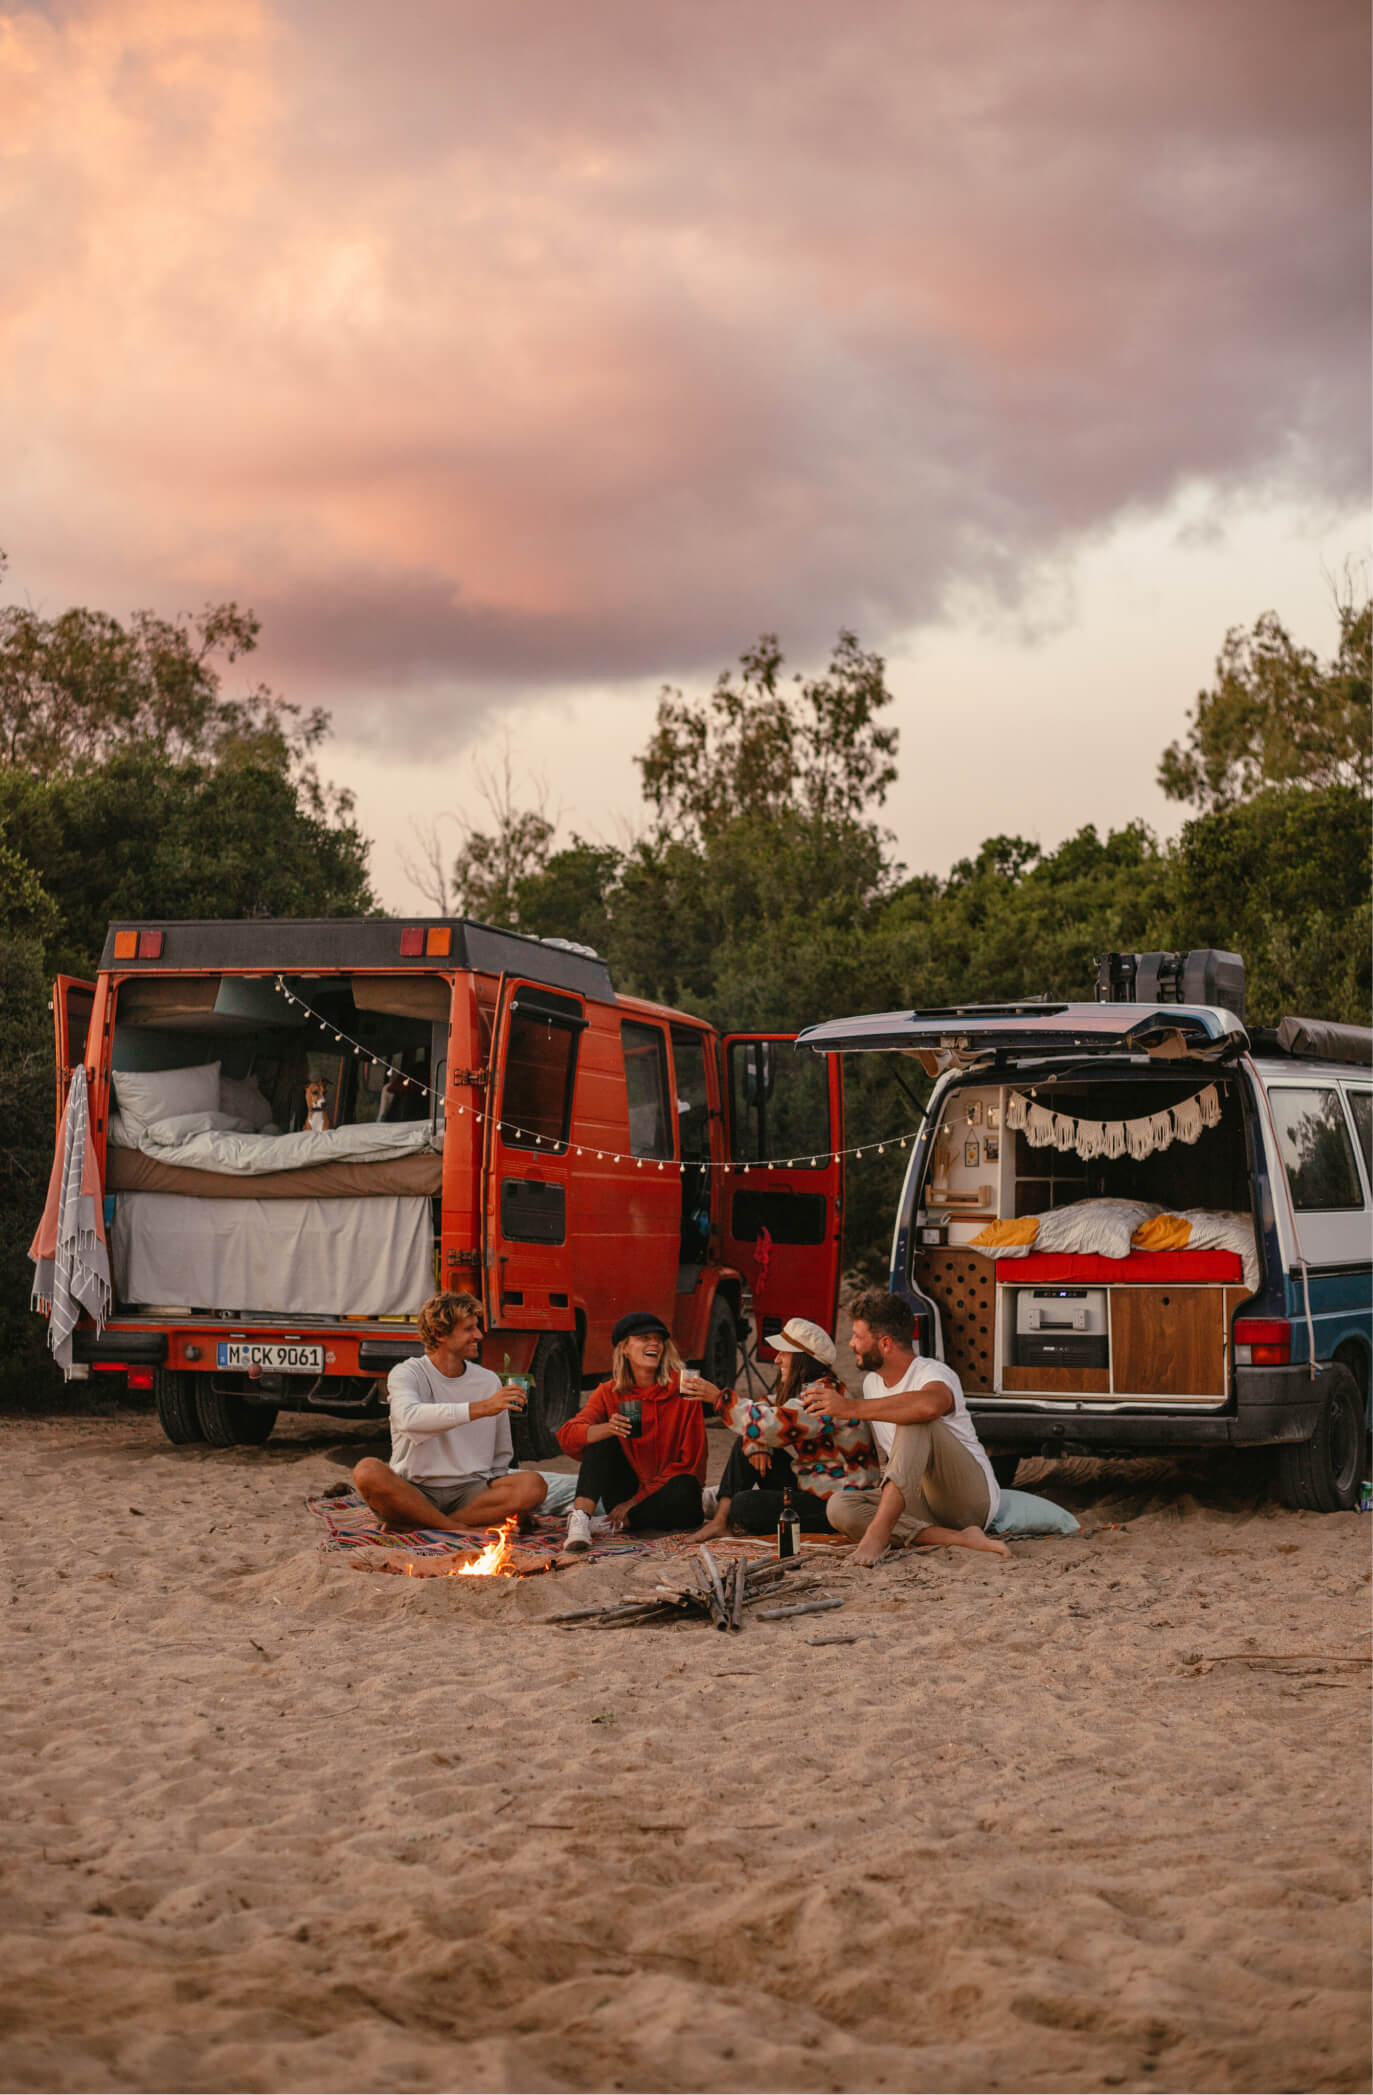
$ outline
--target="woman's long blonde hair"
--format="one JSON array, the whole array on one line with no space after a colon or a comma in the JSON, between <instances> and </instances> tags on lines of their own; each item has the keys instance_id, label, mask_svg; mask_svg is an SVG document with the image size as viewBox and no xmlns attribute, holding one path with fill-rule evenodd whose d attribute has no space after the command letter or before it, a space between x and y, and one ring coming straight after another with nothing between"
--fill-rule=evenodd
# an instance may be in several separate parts
<instances>
[{"instance_id":1,"label":"woman's long blonde hair","mask_svg":"<svg viewBox=\"0 0 1373 2095\"><path fill-rule=\"evenodd\" d=\"M627 1351L630 1340L626 1339L612 1349L611 1382L616 1395L630 1394L636 1386ZM682 1372L684 1363L670 1337L663 1339L663 1352L658 1372L658 1386L664 1386Z\"/></svg>"}]
</instances>

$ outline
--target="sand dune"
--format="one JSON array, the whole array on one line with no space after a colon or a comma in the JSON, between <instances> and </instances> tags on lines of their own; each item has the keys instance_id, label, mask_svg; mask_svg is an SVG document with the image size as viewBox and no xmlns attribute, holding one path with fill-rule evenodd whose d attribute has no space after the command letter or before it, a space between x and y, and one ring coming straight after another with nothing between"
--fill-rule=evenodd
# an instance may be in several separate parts
<instances>
[{"instance_id":1,"label":"sand dune","mask_svg":"<svg viewBox=\"0 0 1373 2095\"><path fill-rule=\"evenodd\" d=\"M5 1469L7 1819L0 2080L12 2089L744 2089L1365 2088L1369 2083L1367 1710L1368 1658L1369 1520L1293 1514L1268 1503L1259 1470L1073 1465L1039 1472L1098 1534L1018 1545L1012 1562L933 1551L860 1575L837 1552L824 1571L844 1610L721 1636L695 1625L615 1632L558 1630L547 1614L651 1583L652 1565L623 1559L521 1583L379 1578L324 1553L304 1504L376 1430L287 1421L263 1451L172 1450L145 1413L0 1420ZM842 1629L860 1641L816 1648L807 1640Z\"/></svg>"}]
</instances>

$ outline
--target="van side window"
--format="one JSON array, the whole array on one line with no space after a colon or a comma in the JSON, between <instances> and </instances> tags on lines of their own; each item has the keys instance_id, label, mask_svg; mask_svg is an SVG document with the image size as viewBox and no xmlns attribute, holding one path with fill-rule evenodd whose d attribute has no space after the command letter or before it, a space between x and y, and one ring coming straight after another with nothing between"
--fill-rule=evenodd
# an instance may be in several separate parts
<instances>
[{"instance_id":1,"label":"van side window","mask_svg":"<svg viewBox=\"0 0 1373 2095\"><path fill-rule=\"evenodd\" d=\"M666 1159L673 1157L672 1123L668 1111L666 1042L661 1028L636 1022L622 1021L621 1032L628 1103L631 1154L638 1158Z\"/></svg>"},{"instance_id":2,"label":"van side window","mask_svg":"<svg viewBox=\"0 0 1373 2095\"><path fill-rule=\"evenodd\" d=\"M1353 1118L1360 1148L1362 1152L1367 1176L1373 1185L1373 1091L1349 1089L1346 1094Z\"/></svg>"},{"instance_id":3,"label":"van side window","mask_svg":"<svg viewBox=\"0 0 1373 2095\"><path fill-rule=\"evenodd\" d=\"M790 1042L744 1039L731 1042L727 1055L733 1157L742 1162L790 1162L796 1169L823 1168L829 1163L829 1076L824 1057L796 1052Z\"/></svg>"},{"instance_id":4,"label":"van side window","mask_svg":"<svg viewBox=\"0 0 1373 2095\"><path fill-rule=\"evenodd\" d=\"M511 1016L507 1040L501 1104L501 1138L508 1147L537 1149L562 1148L568 1142L579 1027L562 1023L537 1009L521 1010L517 1004Z\"/></svg>"},{"instance_id":5,"label":"van side window","mask_svg":"<svg viewBox=\"0 0 1373 2095\"><path fill-rule=\"evenodd\" d=\"M1276 1086L1269 1094L1295 1208L1299 1211L1351 1209L1363 1206L1355 1158L1337 1092L1332 1088L1293 1088Z\"/></svg>"}]
</instances>

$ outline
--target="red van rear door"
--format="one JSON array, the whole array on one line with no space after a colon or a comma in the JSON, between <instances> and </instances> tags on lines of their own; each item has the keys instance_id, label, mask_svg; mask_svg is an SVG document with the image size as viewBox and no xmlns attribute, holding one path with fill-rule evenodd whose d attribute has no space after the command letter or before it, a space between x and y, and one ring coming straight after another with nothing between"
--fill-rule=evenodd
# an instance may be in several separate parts
<instances>
[{"instance_id":1,"label":"red van rear door","mask_svg":"<svg viewBox=\"0 0 1373 2095\"><path fill-rule=\"evenodd\" d=\"M508 976L501 979L493 1029L483 1149L483 1239L487 1319L490 1329L571 1329L572 1189L568 1158L572 1104L581 1040L587 1024L583 999L577 994Z\"/></svg>"},{"instance_id":2,"label":"red van rear door","mask_svg":"<svg viewBox=\"0 0 1373 2095\"><path fill-rule=\"evenodd\" d=\"M54 984L53 998L56 1062L56 1118L60 1123L73 1068L84 1056L95 995L95 984L76 978L58 976Z\"/></svg>"},{"instance_id":3,"label":"red van rear door","mask_svg":"<svg viewBox=\"0 0 1373 2095\"><path fill-rule=\"evenodd\" d=\"M752 1290L761 1330L776 1329L791 1316L806 1316L833 1333L841 1266L843 1209L843 1104L841 1058L796 1050L794 1034L733 1034L723 1040L726 1123L731 1168L719 1175L721 1258L743 1274Z\"/></svg>"}]
</instances>

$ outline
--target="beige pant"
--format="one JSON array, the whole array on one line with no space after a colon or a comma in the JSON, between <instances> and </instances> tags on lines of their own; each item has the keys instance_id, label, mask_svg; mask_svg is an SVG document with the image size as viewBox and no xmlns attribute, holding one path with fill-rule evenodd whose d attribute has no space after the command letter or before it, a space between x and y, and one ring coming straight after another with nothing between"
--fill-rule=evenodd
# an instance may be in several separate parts
<instances>
[{"instance_id":1,"label":"beige pant","mask_svg":"<svg viewBox=\"0 0 1373 2095\"><path fill-rule=\"evenodd\" d=\"M941 1418L931 1421L898 1426L883 1476L900 1490L905 1504L893 1530L893 1540L908 1541L931 1524L957 1531L971 1526L984 1528L990 1513L990 1493L981 1464ZM826 1500L829 1525L854 1540L860 1539L876 1511L880 1495L878 1490L841 1490Z\"/></svg>"}]
</instances>

